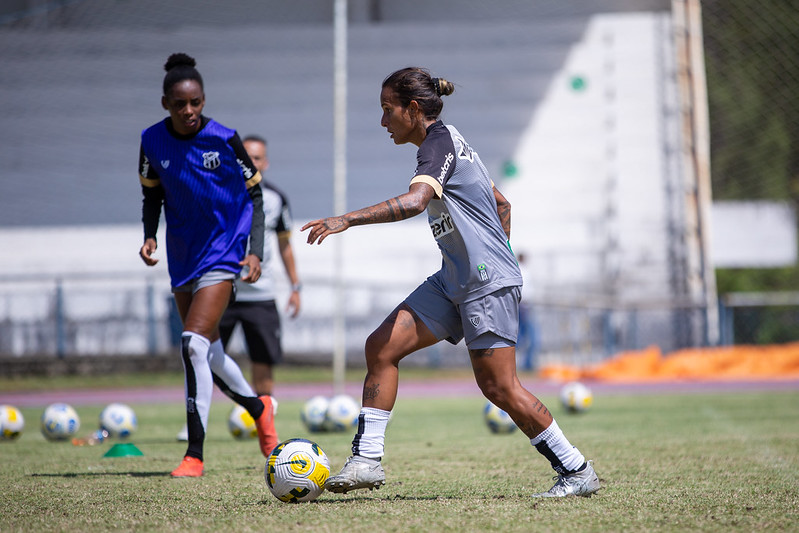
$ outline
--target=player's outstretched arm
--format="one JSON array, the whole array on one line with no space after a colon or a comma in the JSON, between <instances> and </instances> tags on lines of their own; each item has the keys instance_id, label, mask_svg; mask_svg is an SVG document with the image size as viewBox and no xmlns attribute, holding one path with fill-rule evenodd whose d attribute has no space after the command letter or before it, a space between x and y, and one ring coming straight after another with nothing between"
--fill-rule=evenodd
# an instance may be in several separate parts
<instances>
[{"instance_id":1,"label":"player's outstretched arm","mask_svg":"<svg viewBox=\"0 0 799 533\"><path fill-rule=\"evenodd\" d=\"M351 212L344 215L311 221L302 227L301 232L310 229L307 242L320 244L329 235L342 232L352 226L380 223L393 222L413 217L425 210L429 202L435 194L433 189L430 185L423 183L412 183L408 192L375 205Z\"/></svg>"}]
</instances>

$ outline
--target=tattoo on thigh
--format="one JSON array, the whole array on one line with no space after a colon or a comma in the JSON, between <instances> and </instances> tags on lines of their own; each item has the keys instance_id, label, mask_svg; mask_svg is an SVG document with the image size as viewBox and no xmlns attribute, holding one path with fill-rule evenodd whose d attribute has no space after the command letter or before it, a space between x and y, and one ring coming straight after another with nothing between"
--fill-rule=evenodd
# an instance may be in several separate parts
<instances>
[{"instance_id":1,"label":"tattoo on thigh","mask_svg":"<svg viewBox=\"0 0 799 533\"><path fill-rule=\"evenodd\" d=\"M487 348L489 349L484 349L470 350L469 352L471 357L477 358L490 357L494 355L494 348Z\"/></svg>"},{"instance_id":2,"label":"tattoo on thigh","mask_svg":"<svg viewBox=\"0 0 799 533\"><path fill-rule=\"evenodd\" d=\"M399 323L400 326L407 329L411 329L415 328L416 323L415 322L414 316L409 314L405 314L402 319ZM397 322L396 319L400 317L395 316L395 323Z\"/></svg>"},{"instance_id":3,"label":"tattoo on thigh","mask_svg":"<svg viewBox=\"0 0 799 533\"><path fill-rule=\"evenodd\" d=\"M378 397L379 393L379 383L372 385L364 387L363 395L365 399L374 399Z\"/></svg>"}]
</instances>

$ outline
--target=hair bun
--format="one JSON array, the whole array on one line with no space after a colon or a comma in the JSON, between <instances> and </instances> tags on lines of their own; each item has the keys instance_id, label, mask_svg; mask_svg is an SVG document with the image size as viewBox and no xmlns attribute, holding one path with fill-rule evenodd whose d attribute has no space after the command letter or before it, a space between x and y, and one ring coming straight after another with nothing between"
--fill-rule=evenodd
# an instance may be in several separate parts
<instances>
[{"instance_id":1,"label":"hair bun","mask_svg":"<svg viewBox=\"0 0 799 533\"><path fill-rule=\"evenodd\" d=\"M196 63L195 59L188 55L184 53L173 53L168 59L164 66L164 68L167 72L173 68L179 66L195 67Z\"/></svg>"},{"instance_id":2,"label":"hair bun","mask_svg":"<svg viewBox=\"0 0 799 533\"><path fill-rule=\"evenodd\" d=\"M431 78L437 95L440 96L451 95L454 91L454 85L450 82L443 78L438 78L434 77Z\"/></svg>"}]
</instances>

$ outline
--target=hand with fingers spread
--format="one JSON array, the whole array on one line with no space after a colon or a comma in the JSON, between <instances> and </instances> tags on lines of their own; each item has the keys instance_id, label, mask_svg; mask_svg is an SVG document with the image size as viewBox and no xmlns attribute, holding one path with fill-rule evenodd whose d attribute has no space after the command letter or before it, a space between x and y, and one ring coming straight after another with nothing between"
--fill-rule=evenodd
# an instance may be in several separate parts
<instances>
[{"instance_id":1,"label":"hand with fingers spread","mask_svg":"<svg viewBox=\"0 0 799 533\"><path fill-rule=\"evenodd\" d=\"M307 244L321 244L324 239L329 235L343 232L351 226L349 222L344 216L338 216L315 220L307 223L300 229L303 231L310 229L307 240Z\"/></svg>"}]
</instances>

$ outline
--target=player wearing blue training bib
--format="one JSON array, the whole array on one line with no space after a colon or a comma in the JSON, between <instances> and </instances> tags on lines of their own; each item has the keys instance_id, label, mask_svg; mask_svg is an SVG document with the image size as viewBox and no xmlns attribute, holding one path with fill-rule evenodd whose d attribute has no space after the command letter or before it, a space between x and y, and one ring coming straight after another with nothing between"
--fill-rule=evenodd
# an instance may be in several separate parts
<instances>
[{"instance_id":1,"label":"player wearing blue training bib","mask_svg":"<svg viewBox=\"0 0 799 533\"><path fill-rule=\"evenodd\" d=\"M240 261L244 258L251 232L253 208L248 191L261 181L261 175L252 165L236 132L210 119L200 116L201 128L194 136L185 138L174 131L169 118L143 130L140 154L140 181L146 189L160 188L163 198L164 213L167 226L167 245L168 265L173 287L184 285L211 270L220 270L237 273L241 270ZM253 254L263 256L263 232L253 233ZM144 237L155 237L154 229L151 223Z\"/></svg>"},{"instance_id":2,"label":"player wearing blue training bib","mask_svg":"<svg viewBox=\"0 0 799 533\"><path fill-rule=\"evenodd\" d=\"M309 230L308 243L321 243L327 236L357 225L399 221L427 211L429 226L442 254L442 268L413 291L365 341L366 370L358 429L352 444L353 454L338 474L328 478L324 488L337 493L362 488L378 488L386 482L382 464L386 427L397 396L399 362L410 353L445 339L454 343L465 340L478 386L489 401L506 411L558 474L558 480L553 487L535 497L589 496L601 488L591 463L569 442L544 404L521 385L516 373L515 346L518 332L521 273L510 247L510 205L494 185L478 155L456 129L437 120L443 106L441 96L451 94L455 87L445 79L431 77L427 70L409 67L393 73L383 81L380 100L383 112L381 123L396 144L412 143L418 147L416 171L407 192L376 205L342 215L308 222L301 230Z\"/></svg>"},{"instance_id":3,"label":"player wearing blue training bib","mask_svg":"<svg viewBox=\"0 0 799 533\"><path fill-rule=\"evenodd\" d=\"M220 340L219 323L233 293L233 282L245 266L247 270L242 281L255 282L260 276L260 262L263 255L263 213L260 174L254 167L236 132L201 115L205 102L203 81L191 56L180 53L170 55L164 67L162 106L170 116L142 132L139 163L139 176L143 193L142 220L144 228L144 242L139 253L146 265L153 266L158 262L156 234L162 207L165 215L168 265L175 301L182 321L181 354L185 375L186 414L188 447L180 465L170 474L174 477L198 477L204 474L203 449L214 382L233 400L244 407L255 421L262 453L267 457L278 443L274 422L275 406L269 396L257 397L235 361L226 354Z\"/></svg>"}]
</instances>

